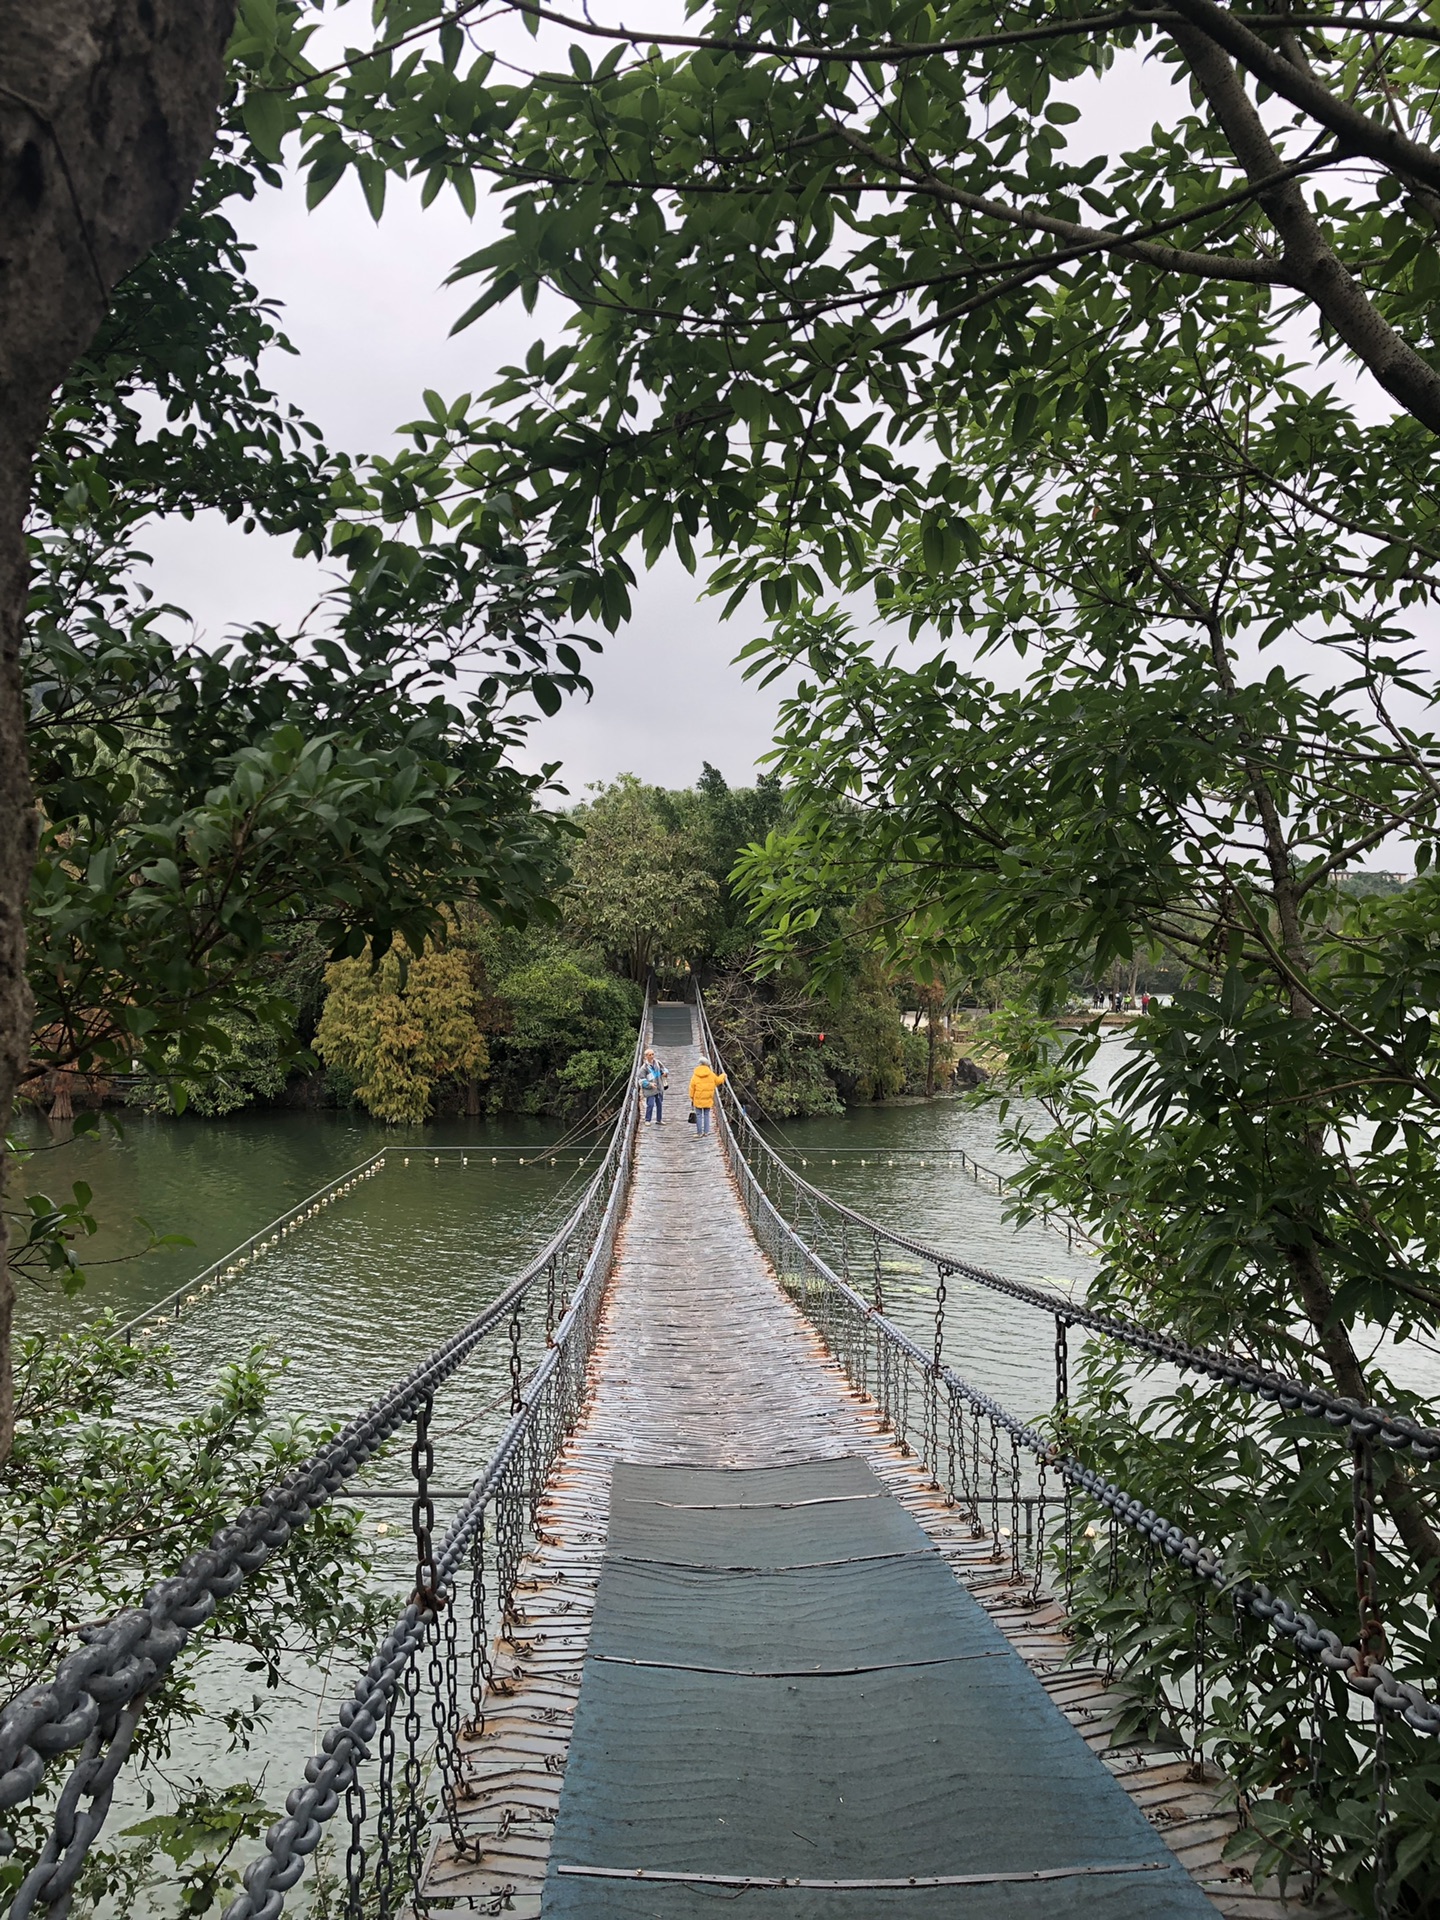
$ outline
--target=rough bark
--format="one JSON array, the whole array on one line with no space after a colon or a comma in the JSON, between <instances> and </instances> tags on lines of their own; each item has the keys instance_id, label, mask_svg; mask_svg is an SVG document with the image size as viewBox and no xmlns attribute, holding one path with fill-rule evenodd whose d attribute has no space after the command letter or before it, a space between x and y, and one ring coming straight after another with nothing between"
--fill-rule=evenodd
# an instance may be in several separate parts
<instances>
[{"instance_id":1,"label":"rough bark","mask_svg":"<svg viewBox=\"0 0 1440 1920\"><path fill-rule=\"evenodd\" d=\"M111 289L175 223L213 144L234 0L0 0L0 1128L7 1125L30 1042L31 1003L25 980L23 914L36 840L35 808L27 773L19 650L29 580L24 533L34 456L57 384L101 323ZM13 1291L0 1222L0 1463L8 1453L14 1422L10 1353Z\"/></svg>"}]
</instances>

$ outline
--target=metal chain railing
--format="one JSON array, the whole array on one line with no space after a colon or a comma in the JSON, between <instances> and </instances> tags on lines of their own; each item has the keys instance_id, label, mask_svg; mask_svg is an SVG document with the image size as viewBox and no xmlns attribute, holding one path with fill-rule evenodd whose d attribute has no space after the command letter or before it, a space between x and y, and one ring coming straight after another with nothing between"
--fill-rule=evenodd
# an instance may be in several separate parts
<instances>
[{"instance_id":1,"label":"metal chain railing","mask_svg":"<svg viewBox=\"0 0 1440 1920\"><path fill-rule=\"evenodd\" d=\"M324 1447L278 1482L147 1594L143 1603L80 1630L81 1645L61 1659L50 1679L27 1687L0 1711L0 1816L38 1797L64 1755L79 1753L57 1794L45 1843L14 1892L7 1920L68 1913L85 1859L108 1815L117 1779L129 1754L142 1705L200 1626L291 1539L399 1429L417 1416L496 1328L513 1325L518 1305L555 1268L590 1273L605 1234L612 1232L616 1198L629 1172L639 1067L646 1026L642 1020L621 1120L602 1161L573 1211L517 1279L480 1313L350 1422ZM532 1398L558 1368L562 1331L582 1310L578 1286L543 1361L518 1403L511 1425L521 1437L530 1430ZM402 1649L400 1640L377 1651L371 1686L379 1686ZM14 1853L14 1836L0 1827L0 1859ZM544 1284L534 1290L543 1313Z\"/></svg>"},{"instance_id":2,"label":"metal chain railing","mask_svg":"<svg viewBox=\"0 0 1440 1920\"><path fill-rule=\"evenodd\" d=\"M1001 1433L1076 1491L1082 1492L1180 1565L1239 1604L1356 1693L1423 1734L1440 1736L1440 1705L1261 1582L1232 1579L1221 1554L1066 1452L1063 1446L962 1378L930 1353L831 1269L782 1214L747 1155L757 1146L795 1180L732 1101L718 1102L719 1133L758 1241L855 1385L873 1394L903 1446L912 1440L907 1387L897 1372L921 1386L940 1387L991 1425L991 1534L1001 1537L998 1444ZM1044 1300L1057 1325L1057 1386L1068 1398L1068 1359L1062 1327L1076 1324L1110 1332L1106 1318L1045 1289L1019 1288L1021 1294ZM808 1198L826 1202L875 1237L925 1255L944 1276L975 1277L983 1271L885 1230L800 1180ZM1402 1418L1340 1401L1356 1444L1366 1446L1378 1437L1402 1445L1385 1426ZM920 1455L937 1483L952 1465L924 1447ZM895 1359L891 1367L872 1368L868 1355L874 1343L883 1343ZM1373 1507L1363 1489L1355 1502L1373 1536ZM1280 1402L1289 1410L1320 1411L1330 1425L1340 1425L1326 1410ZM1018 1472L1009 1476L1011 1508L1020 1495ZM1363 1563L1374 1550L1372 1537L1356 1547ZM1423 1437L1440 1447L1440 1435L1407 1422ZM1174 1342L1174 1354L1199 1354ZM1016 1284L991 1275L1008 1291ZM712 1060L719 1058L707 1029ZM1297 1395L1309 1391L1287 1381ZM941 1432L938 1419L927 1430ZM1204 1355L1219 1364L1224 1356Z\"/></svg>"},{"instance_id":3,"label":"metal chain railing","mask_svg":"<svg viewBox=\"0 0 1440 1920\"><path fill-rule=\"evenodd\" d=\"M979 1538L989 1537L998 1579L1018 1585L1028 1562L1031 1599L1038 1599L1046 1549L1046 1508L1063 1505L1063 1527L1052 1553L1069 1596L1074 1576L1073 1498L1078 1496L1111 1519L1111 1591L1116 1586L1118 1535L1127 1529L1148 1556L1147 1592L1154 1588L1156 1550L1197 1582L1191 1698L1172 1702L1202 1763L1208 1725L1210 1592L1223 1597L1238 1626L1255 1621L1313 1669L1311 1742L1317 1753L1334 1681L1358 1711L1367 1707L1374 1718L1375 1831L1372 1844L1375 1884L1382 1901L1389 1867L1390 1760L1385 1727L1400 1722L1422 1735L1440 1738L1440 1704L1393 1672L1374 1651L1384 1638L1372 1629L1374 1576L1373 1437L1355 1427L1355 1561L1362 1630L1354 1644L1260 1580L1234 1571L1240 1556L1210 1546L1076 1457L1069 1405L1068 1325L1085 1322L1084 1310L1069 1302L1056 1312L1056 1403L1053 1436L1021 1418L966 1380L943 1359L945 1277L966 1267L939 1255L934 1342L928 1351L836 1271L781 1212L746 1153L756 1137L728 1102L717 1108L717 1130L753 1230L782 1284L815 1325L827 1348L857 1389L871 1398L898 1446L916 1454L937 1488L948 1492ZM1258 1714L1274 1708L1247 1685L1248 1662L1230 1683L1230 1700L1248 1700ZM1020 1517L1027 1500L1021 1455L1034 1464L1036 1524L1022 1534ZM1048 1477L1055 1475L1064 1491L1058 1499L1045 1497ZM926 1411L918 1423L910 1418L912 1388ZM874 1225L851 1212L846 1227Z\"/></svg>"},{"instance_id":4,"label":"metal chain railing","mask_svg":"<svg viewBox=\"0 0 1440 1920\"><path fill-rule=\"evenodd\" d=\"M1014 1185L1008 1175L978 1160L964 1147L944 1145L917 1147L887 1145L882 1147L839 1147L831 1145L819 1150L816 1157L822 1160L828 1157L832 1165L840 1165L843 1157L851 1163L858 1157L861 1167L871 1164L895 1167L898 1158L901 1165L918 1160L919 1167L953 1168L957 1163L961 1172L968 1175L977 1188L987 1181L993 1182L995 1195L1002 1198ZM1093 1252L1096 1244L1078 1223L1065 1214L1043 1211L1036 1215L1042 1224L1065 1239L1072 1252L1076 1245ZM809 1157L801 1153L801 1166L809 1166Z\"/></svg>"},{"instance_id":5,"label":"metal chain railing","mask_svg":"<svg viewBox=\"0 0 1440 1920\"><path fill-rule=\"evenodd\" d=\"M426 1646L434 1651L428 1668L440 1814L458 1850L467 1847L459 1819L462 1784L460 1741L480 1737L490 1661L486 1623L487 1602L505 1619L540 1498L558 1454L584 1407L590 1358L629 1184L636 1120L634 1101L623 1124L620 1160L601 1224L550 1345L524 1387L498 1447L438 1549L417 1529L417 1586L413 1598L378 1649L286 1802L286 1815L268 1833L265 1853L245 1870L243 1891L227 1907L224 1920L275 1920L343 1799L350 1820L345 1860L347 1913L388 1920L425 1911L422 1877L429 1815L422 1796L425 1767L418 1702ZM379 1756L378 1819L367 1831L365 1791L359 1777L378 1733L393 1723L398 1701L403 1701L401 1791L395 1793L396 1742ZM471 1717L460 1716L456 1606L468 1582L471 1620L469 1640ZM486 1517L495 1521L489 1590L482 1574Z\"/></svg>"},{"instance_id":6,"label":"metal chain railing","mask_svg":"<svg viewBox=\"0 0 1440 1920\"><path fill-rule=\"evenodd\" d=\"M857 1228L872 1239L878 1287L881 1244L891 1246L936 1269L965 1279L1053 1318L1059 1318L1186 1371L1201 1374L1275 1404L1288 1413L1298 1413L1425 1462L1440 1460L1440 1432L1405 1414L1361 1403L1223 1353L1194 1346L1125 1317L1081 1304L1055 1289L1017 1281L944 1252L880 1224L812 1185L775 1151L727 1088L720 1095L748 1155L765 1169L767 1192L773 1185L789 1191L791 1220L828 1215L840 1227ZM714 1059L714 1038L706 1022L705 1033Z\"/></svg>"}]
</instances>

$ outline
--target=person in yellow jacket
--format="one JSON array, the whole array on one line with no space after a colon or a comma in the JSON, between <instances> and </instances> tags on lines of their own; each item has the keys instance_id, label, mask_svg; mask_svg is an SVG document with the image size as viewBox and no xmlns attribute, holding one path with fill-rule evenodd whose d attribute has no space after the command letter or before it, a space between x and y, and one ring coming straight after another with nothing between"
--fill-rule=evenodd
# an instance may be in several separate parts
<instances>
[{"instance_id":1,"label":"person in yellow jacket","mask_svg":"<svg viewBox=\"0 0 1440 1920\"><path fill-rule=\"evenodd\" d=\"M716 1087L725 1084L726 1075L715 1072L706 1056L701 1055L689 1082L689 1101L694 1110L697 1135L709 1134Z\"/></svg>"}]
</instances>

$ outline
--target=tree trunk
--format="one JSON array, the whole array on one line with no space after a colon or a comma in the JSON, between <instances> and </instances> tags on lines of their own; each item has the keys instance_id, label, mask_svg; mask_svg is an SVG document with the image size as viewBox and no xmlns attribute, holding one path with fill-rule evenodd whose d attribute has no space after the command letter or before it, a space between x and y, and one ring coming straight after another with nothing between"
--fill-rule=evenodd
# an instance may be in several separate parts
<instances>
[{"instance_id":1,"label":"tree trunk","mask_svg":"<svg viewBox=\"0 0 1440 1920\"><path fill-rule=\"evenodd\" d=\"M1282 816L1258 749L1246 738L1236 683L1222 632L1213 620L1209 625L1209 645L1216 679L1241 734L1243 763L1260 828L1271 879L1271 898L1284 968L1274 970L1294 1021L1312 1023L1316 1008L1308 989L1310 962L1302 921L1300 888ZM1340 1395L1366 1405L1372 1397L1365 1369L1347 1328L1337 1313L1333 1287L1317 1247L1317 1222L1306 1220L1311 1235L1289 1246L1286 1255L1298 1301ZM1377 1492L1380 1504L1389 1513L1436 1610L1440 1612L1440 1538L1419 1495L1399 1462L1377 1461ZM1325 1163L1324 1131L1316 1126L1302 1135L1305 1149L1318 1168Z\"/></svg>"},{"instance_id":2,"label":"tree trunk","mask_svg":"<svg viewBox=\"0 0 1440 1920\"><path fill-rule=\"evenodd\" d=\"M24 533L32 465L56 386L95 334L113 287L173 225L213 144L234 0L0 0L0 1129L9 1124L15 1090L26 1069L32 1008L24 973L23 912L36 843L36 819L26 762L19 652L29 579ZM13 1430L11 1351L13 1285L0 1236L0 1464L8 1454Z\"/></svg>"},{"instance_id":3,"label":"tree trunk","mask_svg":"<svg viewBox=\"0 0 1440 1920\"><path fill-rule=\"evenodd\" d=\"M67 1069L61 1068L52 1076L51 1087L52 1097L48 1117L52 1126L73 1121L74 1111L71 1090L75 1076Z\"/></svg>"}]
</instances>

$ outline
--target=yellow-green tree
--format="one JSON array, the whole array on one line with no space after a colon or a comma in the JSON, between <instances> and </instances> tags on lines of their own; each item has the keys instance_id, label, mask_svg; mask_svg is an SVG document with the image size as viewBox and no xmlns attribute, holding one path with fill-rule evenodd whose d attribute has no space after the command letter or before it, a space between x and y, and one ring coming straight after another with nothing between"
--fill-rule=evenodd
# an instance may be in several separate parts
<instances>
[{"instance_id":1,"label":"yellow-green tree","mask_svg":"<svg viewBox=\"0 0 1440 1920\"><path fill-rule=\"evenodd\" d=\"M469 955L459 949L427 947L411 957L399 942L375 967L368 955L331 964L326 975L328 993L314 1044L327 1064L355 1076L357 1098L374 1116L388 1123L421 1122L430 1110L437 1081L449 1077L473 1082L487 1075L489 1060L488 1045L475 1017L478 998Z\"/></svg>"}]
</instances>

